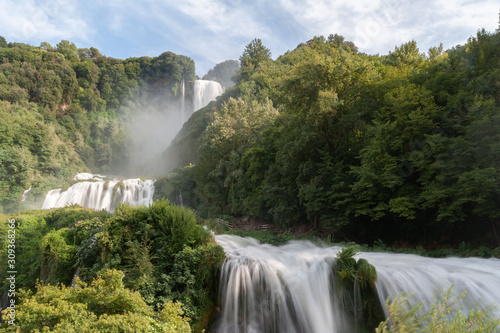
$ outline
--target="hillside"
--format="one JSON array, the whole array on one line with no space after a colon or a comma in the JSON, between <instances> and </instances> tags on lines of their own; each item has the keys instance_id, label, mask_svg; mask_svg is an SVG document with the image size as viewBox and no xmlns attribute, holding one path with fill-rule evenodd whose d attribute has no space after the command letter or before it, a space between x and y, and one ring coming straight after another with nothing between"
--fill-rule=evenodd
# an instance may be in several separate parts
<instances>
[{"instance_id":1,"label":"hillside","mask_svg":"<svg viewBox=\"0 0 500 333\"><path fill-rule=\"evenodd\" d=\"M139 149L132 149L142 138L137 139L130 127L143 112L146 116L178 101L180 97L180 82L194 80L194 62L189 58L166 52L157 57L145 57L122 60L104 56L95 48L79 49L71 42L63 40L54 47L47 43L41 43L40 47L17 43L7 43L2 36L0 42L0 113L2 120L0 124L0 211L7 213L23 208L39 208L37 201L48 189L65 186L77 172L89 171L115 174L131 172L140 173L143 164L130 163L139 160L134 155ZM21 193L30 188L28 200L22 203ZM186 96L193 93L187 89Z\"/></svg>"},{"instance_id":2,"label":"hillside","mask_svg":"<svg viewBox=\"0 0 500 333\"><path fill-rule=\"evenodd\" d=\"M446 51L439 45L423 53L413 41L398 46L386 56L360 54L354 44L337 35L315 38L272 61L266 47L258 39L249 44L240 59L242 66L236 78L237 84L213 105L200 111L187 122L168 150L169 158L182 162L174 166L195 165L178 171L162 181L170 184L164 195L182 194L184 201L189 200L203 216L249 216L285 227L308 223L340 240L371 243L379 239L390 244L423 244L428 247L465 244L496 246L500 245L500 192L499 175L500 91L499 76L500 32L490 33L482 30L462 45Z\"/></svg>"}]
</instances>

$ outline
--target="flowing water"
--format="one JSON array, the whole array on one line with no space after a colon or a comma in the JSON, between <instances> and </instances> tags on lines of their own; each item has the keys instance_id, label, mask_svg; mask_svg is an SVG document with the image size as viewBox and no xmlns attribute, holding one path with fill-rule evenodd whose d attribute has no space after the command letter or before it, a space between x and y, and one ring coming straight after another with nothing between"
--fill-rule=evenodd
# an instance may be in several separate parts
<instances>
[{"instance_id":1,"label":"flowing water","mask_svg":"<svg viewBox=\"0 0 500 333\"><path fill-rule=\"evenodd\" d=\"M144 205L148 205L152 202L154 191L154 180L128 179L121 180L116 178L109 179L104 176L85 173L80 173L73 179L79 181L64 191L60 189L55 189L48 192L42 205L42 209L59 208L73 204L77 204L84 207L96 210L106 210L112 213L118 203L127 203L134 206Z\"/></svg>"},{"instance_id":2,"label":"flowing water","mask_svg":"<svg viewBox=\"0 0 500 333\"><path fill-rule=\"evenodd\" d=\"M215 238L226 252L227 258L222 268L220 286L221 311L216 333L297 332L357 332L356 319L347 309L357 309L361 300L355 289L350 299L337 284L333 270L339 247L319 247L307 241L297 241L278 247L260 244L254 239L228 235L220 235ZM464 303L470 308L475 304L495 306L494 315L500 316L500 259L460 258L433 259L413 255L381 253L359 253L356 258L364 258L376 268L378 276L375 288L383 305L387 297L393 298L404 291L413 293L416 301L424 301L428 304L432 302L440 291L446 291L454 283L453 293L458 296L464 289L468 292Z\"/></svg>"},{"instance_id":3,"label":"flowing water","mask_svg":"<svg viewBox=\"0 0 500 333\"><path fill-rule=\"evenodd\" d=\"M28 198L28 194L32 187L31 185L28 189L24 190L21 196L21 202L23 202Z\"/></svg>"},{"instance_id":4,"label":"flowing water","mask_svg":"<svg viewBox=\"0 0 500 333\"><path fill-rule=\"evenodd\" d=\"M185 107L185 83L183 79L181 82L181 126L187 119L187 117Z\"/></svg>"},{"instance_id":5,"label":"flowing water","mask_svg":"<svg viewBox=\"0 0 500 333\"><path fill-rule=\"evenodd\" d=\"M218 82L209 80L196 80L194 83L193 102L194 108L194 112L205 106L210 102L215 100L219 96L223 94L224 90Z\"/></svg>"}]
</instances>

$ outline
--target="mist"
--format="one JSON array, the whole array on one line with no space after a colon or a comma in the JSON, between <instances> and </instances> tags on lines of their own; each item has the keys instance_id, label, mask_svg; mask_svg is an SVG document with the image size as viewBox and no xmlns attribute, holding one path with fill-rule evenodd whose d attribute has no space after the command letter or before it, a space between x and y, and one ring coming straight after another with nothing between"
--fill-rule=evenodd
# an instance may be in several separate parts
<instances>
[{"instance_id":1,"label":"mist","mask_svg":"<svg viewBox=\"0 0 500 333\"><path fill-rule=\"evenodd\" d=\"M166 172L162 162L162 154L182 127L183 123L192 112L192 103L182 103L182 96L177 97L161 96L151 93L146 93L127 107L126 114L126 129L129 134L128 153L128 164L122 172L126 175L135 177L140 176L153 177ZM189 112L185 110L189 108Z\"/></svg>"},{"instance_id":2,"label":"mist","mask_svg":"<svg viewBox=\"0 0 500 333\"><path fill-rule=\"evenodd\" d=\"M166 92L164 93L156 91L144 93L141 97L129 103L124 111L126 120L125 125L129 134L128 151L128 164L120 171L124 175L132 177L156 177L167 173L167 163L164 159L164 152L194 111L207 105L224 91L221 85L215 81L205 80L198 80L192 83L185 84L185 89L180 89L177 97ZM176 163L168 163L169 166Z\"/></svg>"}]
</instances>

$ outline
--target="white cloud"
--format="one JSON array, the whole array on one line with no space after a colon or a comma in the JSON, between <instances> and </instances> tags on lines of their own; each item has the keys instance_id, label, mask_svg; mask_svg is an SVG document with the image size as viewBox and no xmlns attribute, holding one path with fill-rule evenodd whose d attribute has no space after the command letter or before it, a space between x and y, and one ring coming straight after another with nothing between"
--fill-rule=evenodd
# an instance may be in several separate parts
<instances>
[{"instance_id":1,"label":"white cloud","mask_svg":"<svg viewBox=\"0 0 500 333\"><path fill-rule=\"evenodd\" d=\"M215 64L229 58L235 59L242 53L244 46L254 38L261 38L266 46L270 48L276 58L286 48L290 49L314 36L338 33L351 40L364 52L386 54L396 46L413 39L417 40L419 47L423 51L442 42L448 47L465 42L468 37L488 22L492 23L486 30L494 31L499 8L497 0L482 0L472 2L445 0L432 1L390 0L281 0L275 3L258 0L252 2L219 0L200 0L168 1L150 0L148 6L141 5L143 9L142 14L146 18L156 17L152 24L158 24L164 28L162 32L167 40L175 40L195 58L198 68L202 67L205 72L209 63ZM294 29L294 34L286 35L289 29Z\"/></svg>"},{"instance_id":2,"label":"white cloud","mask_svg":"<svg viewBox=\"0 0 500 333\"><path fill-rule=\"evenodd\" d=\"M256 37L264 39L270 38L269 27L259 22L259 6L254 6L258 2L249 4L242 2L238 7L220 0L196 0L174 1L147 0L140 3L129 1L122 2L120 8L113 8L119 12L131 12L148 26L150 30L165 39L163 50L171 50L174 42L178 49L184 50L186 55L196 57L196 65L200 76L217 63L225 60L238 58L246 44Z\"/></svg>"},{"instance_id":3,"label":"white cloud","mask_svg":"<svg viewBox=\"0 0 500 333\"><path fill-rule=\"evenodd\" d=\"M2 0L0 3L0 30L4 36L9 40L22 41L42 41L66 39L72 39L87 40L90 34L90 30L87 24L78 16L77 0L51 0L45 1L21 0Z\"/></svg>"},{"instance_id":4,"label":"white cloud","mask_svg":"<svg viewBox=\"0 0 500 333\"><path fill-rule=\"evenodd\" d=\"M423 1L400 0L369 0L351 1L339 0L335 1L321 0L280 0L280 4L285 11L289 13L297 23L304 27L310 37L317 35L327 35L331 33L339 33L350 39L364 52L385 54L396 46L413 39L417 40L423 51L442 42L447 47L451 47L459 43L464 43L469 36L484 27L488 31L493 31L496 27L500 5L497 0L458 1L451 0Z\"/></svg>"},{"instance_id":5,"label":"white cloud","mask_svg":"<svg viewBox=\"0 0 500 333\"><path fill-rule=\"evenodd\" d=\"M123 21L123 17L120 15L114 14L109 21L109 28L113 31L114 31L118 32L122 30L123 26L122 21Z\"/></svg>"},{"instance_id":6,"label":"white cloud","mask_svg":"<svg viewBox=\"0 0 500 333\"><path fill-rule=\"evenodd\" d=\"M261 0L246 1L242 0L91 0L84 2L73 0L0 0L0 31L7 39L37 44L42 41L68 39L106 48L108 53L119 52L128 52L113 55L118 57L154 55L168 50L189 56L195 60L198 74L202 74L219 62L229 59L238 59L246 45L254 38L260 38L276 57L315 36L337 33L352 41L364 52L386 54L397 45L415 38L422 52L442 42L446 48L463 43L481 27L491 32L497 27L499 6L498 0L476 0L472 1L454 0L284 0L275 1Z\"/></svg>"},{"instance_id":7,"label":"white cloud","mask_svg":"<svg viewBox=\"0 0 500 333\"><path fill-rule=\"evenodd\" d=\"M183 14L190 17L197 25L202 27L212 33L228 33L229 35L240 34L246 34L248 29L235 29L236 27L240 28L244 25L249 25L248 30L251 30L253 23L249 17L249 15L241 15L241 9L232 9L221 1L205 0L187 0L180 2L174 1L170 1L170 7L178 10ZM233 29L226 29L230 26Z\"/></svg>"}]
</instances>

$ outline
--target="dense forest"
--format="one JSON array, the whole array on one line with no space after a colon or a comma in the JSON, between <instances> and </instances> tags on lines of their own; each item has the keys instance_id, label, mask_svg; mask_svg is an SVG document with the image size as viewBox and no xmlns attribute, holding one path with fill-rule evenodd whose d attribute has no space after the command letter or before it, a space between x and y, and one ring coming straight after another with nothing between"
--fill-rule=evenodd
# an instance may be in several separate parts
<instances>
[{"instance_id":1,"label":"dense forest","mask_svg":"<svg viewBox=\"0 0 500 333\"><path fill-rule=\"evenodd\" d=\"M213 105L199 111L193 115L165 153L165 159L176 161L179 170L157 181L158 194L172 197L180 192L186 202L205 216L249 216L284 227L305 224L334 235L335 239L370 243L375 241L432 247L465 244L495 246L500 245L500 112L500 32L491 33L481 30L464 44L445 51L442 46L433 47L426 53L420 52L414 40L398 46L386 56L361 54L354 44L337 35L316 37L273 61L269 50L257 39L248 44L240 59L241 69L234 78L237 84Z\"/></svg>"}]
</instances>

